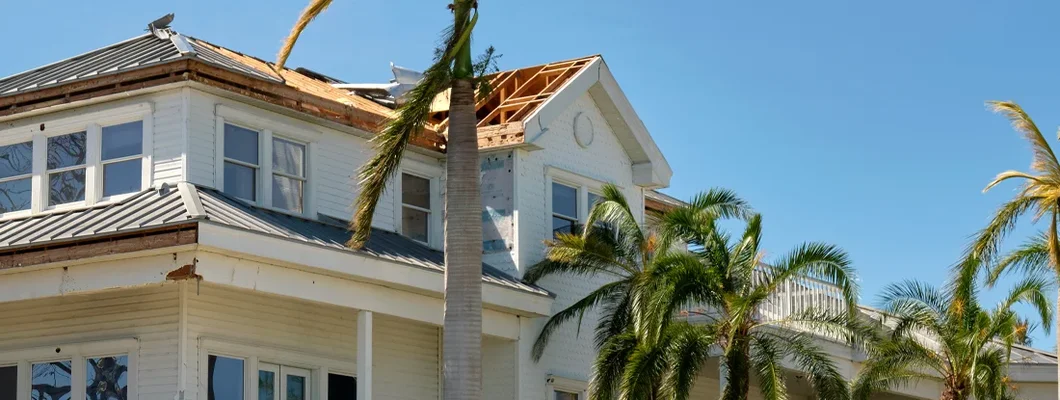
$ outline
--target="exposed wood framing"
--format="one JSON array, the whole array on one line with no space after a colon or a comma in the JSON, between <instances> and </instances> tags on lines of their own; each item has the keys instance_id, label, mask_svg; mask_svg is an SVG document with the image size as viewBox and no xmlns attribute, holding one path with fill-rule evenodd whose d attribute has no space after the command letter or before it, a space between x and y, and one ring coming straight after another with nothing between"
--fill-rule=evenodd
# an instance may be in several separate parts
<instances>
[{"instance_id":1,"label":"exposed wood framing","mask_svg":"<svg viewBox=\"0 0 1060 400\"><path fill-rule=\"evenodd\" d=\"M500 72L487 77L492 90L489 95L479 100L476 105L476 114L478 118L478 133L480 147L494 147L522 143L524 137L521 122L548 99L585 66L594 60L596 56L557 62L514 70ZM432 119L437 131L444 131L448 126L448 109L437 110Z\"/></svg>"},{"instance_id":2,"label":"exposed wood framing","mask_svg":"<svg viewBox=\"0 0 1060 400\"><path fill-rule=\"evenodd\" d=\"M134 234L118 235L100 238L55 244L47 244L32 247L0 252L0 269L4 269L80 259L139 251L164 248L197 243L197 223L138 232Z\"/></svg>"}]
</instances>

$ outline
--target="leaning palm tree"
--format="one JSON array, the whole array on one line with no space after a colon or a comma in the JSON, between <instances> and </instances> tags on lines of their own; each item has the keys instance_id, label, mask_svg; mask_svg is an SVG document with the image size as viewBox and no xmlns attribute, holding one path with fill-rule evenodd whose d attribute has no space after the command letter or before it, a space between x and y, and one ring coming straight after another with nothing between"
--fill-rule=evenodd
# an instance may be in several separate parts
<instances>
[{"instance_id":1,"label":"leaning palm tree","mask_svg":"<svg viewBox=\"0 0 1060 400\"><path fill-rule=\"evenodd\" d=\"M1046 217L1050 225L1042 236L1047 262L1037 264L1049 270L1055 282L1060 281L1060 238L1057 231L1060 214L1060 162L1046 139L1033 121L1018 104L1008 101L994 101L988 103L994 111L1003 114L1011 121L1014 128L1030 143L1032 152L1031 173L1010 170L1000 173L983 191L989 190L1001 182L1011 179L1021 179L1022 184L1013 199L999 207L991 221L976 237L969 250L969 262L979 262L987 264L994 264L998 261L1000 248L1004 238L1016 225L1020 217L1032 212L1034 222ZM1060 319L1054 322L1060 327Z\"/></svg>"},{"instance_id":2,"label":"leaning palm tree","mask_svg":"<svg viewBox=\"0 0 1060 400\"><path fill-rule=\"evenodd\" d=\"M941 379L943 391L940 395L941 400L993 400L1014 399L1016 395L1008 383L1007 368L1011 346L1026 335L1024 320L1012 309L1018 303L1028 304L1036 310L1039 318L1047 324L1052 318L1052 306L1046 293L1051 281L1033 277L1022 280L992 309L982 306L977 296L976 279L978 267L956 269L955 281L941 289L916 281L908 281L889 286L882 294L882 318L892 331L884 342L872 348L869 359L853 384L852 394L856 400L866 400L873 394L924 379Z\"/></svg>"},{"instance_id":3,"label":"leaning palm tree","mask_svg":"<svg viewBox=\"0 0 1060 400\"><path fill-rule=\"evenodd\" d=\"M411 138L424 132L435 96L450 89L449 125L446 148L446 171L444 243L445 255L445 303L443 329L443 398L448 399L477 399L481 397L481 282L482 252L481 201L478 177L478 149L475 108L476 72L492 66L490 49L482 62L473 62L471 52L471 34L478 17L477 0L456 0L450 6L455 21L445 32L433 64L425 71L422 81L407 94L407 100L398 110L397 117L387 123L383 131L372 139L377 153L359 170L360 189L351 226L353 235L349 243L351 247L360 248L367 242L375 208L387 185L398 170L401 160ZM298 20L278 55L277 69L282 68L299 35L311 21L330 5L331 0L312 0Z\"/></svg>"}]
</instances>

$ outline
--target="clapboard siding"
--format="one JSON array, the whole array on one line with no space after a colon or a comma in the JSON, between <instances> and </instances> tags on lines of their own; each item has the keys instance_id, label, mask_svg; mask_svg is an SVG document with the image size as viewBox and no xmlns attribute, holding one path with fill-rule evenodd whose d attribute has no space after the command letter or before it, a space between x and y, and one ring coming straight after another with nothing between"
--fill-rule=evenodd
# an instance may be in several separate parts
<instances>
[{"instance_id":1,"label":"clapboard siding","mask_svg":"<svg viewBox=\"0 0 1060 400\"><path fill-rule=\"evenodd\" d=\"M139 339L140 349L138 357L138 392L141 400L170 400L176 395L177 387L179 299L176 283L144 288L103 292L89 295L65 296L0 304L0 343L5 350L44 346L60 346L65 344L131 338Z\"/></svg>"},{"instance_id":2,"label":"clapboard siding","mask_svg":"<svg viewBox=\"0 0 1060 400\"><path fill-rule=\"evenodd\" d=\"M517 397L515 391L516 381L516 355L515 342L491 337L484 337L482 352L483 378L483 398L493 400L513 400Z\"/></svg>"},{"instance_id":3,"label":"clapboard siding","mask_svg":"<svg viewBox=\"0 0 1060 400\"><path fill-rule=\"evenodd\" d=\"M157 94L151 99L154 104L153 119L153 136L152 140L153 150L153 174L152 185L157 186L163 183L173 183L183 180L182 173L182 166L184 162L185 137L184 133L185 119L184 105L181 90L172 90Z\"/></svg>"},{"instance_id":4,"label":"clapboard siding","mask_svg":"<svg viewBox=\"0 0 1060 400\"><path fill-rule=\"evenodd\" d=\"M311 122L299 120L239 102L191 89L188 147L188 181L211 187L215 187L216 153L216 113L218 104L253 113L257 117L287 125L305 127L322 133L317 141L316 152L309 155L315 174L312 178L316 189L313 198L318 212L340 218L349 218L352 212L351 206L357 194L356 171L368 158L371 153L370 145L364 138L324 127ZM386 193L378 203L373 222L374 227L395 231L395 220L394 199L391 193ZM283 136L282 130L275 130L274 135Z\"/></svg>"},{"instance_id":5,"label":"clapboard siding","mask_svg":"<svg viewBox=\"0 0 1060 400\"><path fill-rule=\"evenodd\" d=\"M338 307L205 284L196 288L190 285L187 294L188 336L188 388L197 388L200 355L199 338L235 341L256 346L290 351L356 362L357 310ZM439 337L437 328L409 321L376 314L374 329L374 369L375 399L418 399L437 398L439 387ZM194 400L199 392L190 389L186 398Z\"/></svg>"},{"instance_id":6,"label":"clapboard siding","mask_svg":"<svg viewBox=\"0 0 1060 400\"><path fill-rule=\"evenodd\" d=\"M215 180L215 133L216 129L215 114L215 108L205 93L189 89L189 96L188 149L188 181L198 184L213 187Z\"/></svg>"}]
</instances>

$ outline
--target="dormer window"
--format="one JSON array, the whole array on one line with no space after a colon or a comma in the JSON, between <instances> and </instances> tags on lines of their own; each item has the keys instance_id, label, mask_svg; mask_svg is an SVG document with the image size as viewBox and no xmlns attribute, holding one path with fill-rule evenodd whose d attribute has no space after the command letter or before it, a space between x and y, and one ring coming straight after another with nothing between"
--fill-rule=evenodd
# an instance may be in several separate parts
<instances>
[{"instance_id":1,"label":"dormer window","mask_svg":"<svg viewBox=\"0 0 1060 400\"><path fill-rule=\"evenodd\" d=\"M215 185L226 193L258 206L292 214L315 217L317 213L312 204L312 184L315 141L319 139L320 133L296 124L288 124L278 119L267 118L260 115L218 104L215 136L216 144Z\"/></svg>"},{"instance_id":2,"label":"dormer window","mask_svg":"<svg viewBox=\"0 0 1060 400\"><path fill-rule=\"evenodd\" d=\"M552 186L552 226L553 236L560 233L565 233L569 234L575 232L579 220L578 211L578 189L574 187L554 182Z\"/></svg>"},{"instance_id":3,"label":"dormer window","mask_svg":"<svg viewBox=\"0 0 1060 400\"><path fill-rule=\"evenodd\" d=\"M141 187L143 165L142 159L143 151L143 121L135 121L128 123L103 127L101 145L102 183L102 194L103 198L140 191Z\"/></svg>"},{"instance_id":4,"label":"dormer window","mask_svg":"<svg viewBox=\"0 0 1060 400\"><path fill-rule=\"evenodd\" d=\"M30 141L0 147L0 213L29 210L32 204L32 161L33 145Z\"/></svg>"},{"instance_id":5,"label":"dormer window","mask_svg":"<svg viewBox=\"0 0 1060 400\"><path fill-rule=\"evenodd\" d=\"M303 212L304 196L304 190L306 178L306 148L305 144L295 142L284 138L274 137L272 144L272 206L278 208L299 213Z\"/></svg>"},{"instance_id":6,"label":"dormer window","mask_svg":"<svg viewBox=\"0 0 1060 400\"><path fill-rule=\"evenodd\" d=\"M431 214L431 183L429 179L407 173L403 173L401 177L401 201L402 205L401 216L401 231L405 236L424 243L429 243Z\"/></svg>"},{"instance_id":7,"label":"dormer window","mask_svg":"<svg viewBox=\"0 0 1060 400\"><path fill-rule=\"evenodd\" d=\"M259 165L259 132L231 124L224 124L224 192L243 199L253 202L257 200L257 185Z\"/></svg>"},{"instance_id":8,"label":"dormer window","mask_svg":"<svg viewBox=\"0 0 1060 400\"><path fill-rule=\"evenodd\" d=\"M87 146L87 132L77 132L48 138L47 148L48 206L54 206L69 203L85 201Z\"/></svg>"}]
</instances>

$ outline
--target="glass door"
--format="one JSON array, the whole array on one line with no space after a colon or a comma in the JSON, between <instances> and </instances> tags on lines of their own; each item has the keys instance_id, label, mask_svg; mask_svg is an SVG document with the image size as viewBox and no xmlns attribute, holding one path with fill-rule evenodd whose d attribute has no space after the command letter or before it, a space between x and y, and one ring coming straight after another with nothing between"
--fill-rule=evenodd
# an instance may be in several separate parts
<instances>
[{"instance_id":1,"label":"glass door","mask_svg":"<svg viewBox=\"0 0 1060 400\"><path fill-rule=\"evenodd\" d=\"M310 389L310 370L284 366L280 366L280 373L281 380L280 385L280 392L284 397L278 400L311 400Z\"/></svg>"}]
</instances>

